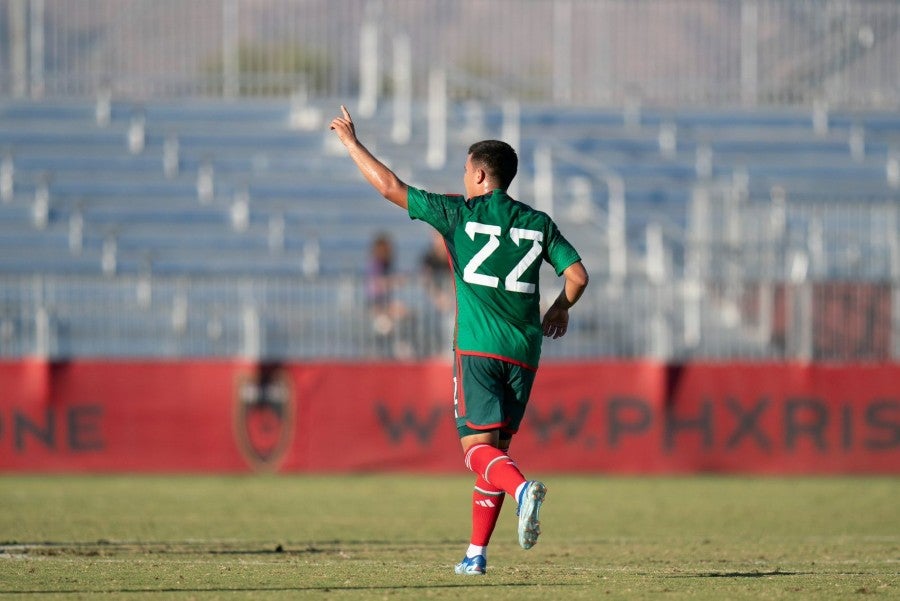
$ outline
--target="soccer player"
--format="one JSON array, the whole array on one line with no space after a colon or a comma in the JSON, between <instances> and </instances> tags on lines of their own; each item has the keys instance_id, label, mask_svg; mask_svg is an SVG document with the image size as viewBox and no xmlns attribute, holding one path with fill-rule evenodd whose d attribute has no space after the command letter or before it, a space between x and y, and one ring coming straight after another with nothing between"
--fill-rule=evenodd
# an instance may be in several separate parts
<instances>
[{"instance_id":1,"label":"soccer player","mask_svg":"<svg viewBox=\"0 0 900 601\"><path fill-rule=\"evenodd\" d=\"M549 216L511 198L506 192L517 172L518 160L515 151L504 142L489 139L471 145L465 163L463 179L466 196L435 194L406 185L359 141L349 111L342 105L342 115L332 119L331 126L366 180L387 200L408 211L410 218L422 220L433 226L444 238L454 274L457 305L456 331L454 338L454 404L456 423L467 467L477 475L473 495L471 544L455 572L466 576L486 573L487 548L506 494L512 495L518 502L518 542L525 550L534 546L540 533L539 512L547 490L541 481L528 481L508 454L511 439L520 426L538 366L543 336L559 338L567 332L570 308L579 300L589 280L578 254ZM565 281L562 290L541 321L540 310L539 269L542 261L548 261Z\"/></svg>"}]
</instances>

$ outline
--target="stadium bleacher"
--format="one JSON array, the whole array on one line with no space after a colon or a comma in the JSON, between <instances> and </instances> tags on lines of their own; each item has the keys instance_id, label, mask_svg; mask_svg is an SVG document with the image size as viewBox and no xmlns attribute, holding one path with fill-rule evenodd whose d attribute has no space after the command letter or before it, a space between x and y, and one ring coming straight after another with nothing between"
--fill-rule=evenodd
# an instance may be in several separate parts
<instances>
[{"instance_id":1,"label":"stadium bleacher","mask_svg":"<svg viewBox=\"0 0 900 601\"><path fill-rule=\"evenodd\" d=\"M289 260L304 238L326 230L319 241L330 253L322 268L344 273L360 262L330 252L345 246L358 259L374 227L390 228L399 234L404 257L423 241L376 202L366 202L373 194L340 157L326 153L325 132L291 130L287 103L194 101L185 104L157 103L136 108L114 105L109 125L99 126L91 104L63 103L5 102L0 110L0 148L13 166L14 195L0 206L4 266L11 271L28 271L28 261L64 248L66 224L77 214L83 219L81 252L91 254L110 236L115 236L120 254L118 269L126 273L141 269L148 260L175 274L182 259L184 273L202 272L206 268L197 255L246 251L258 268L300 273L300 262ZM900 115L831 115L828 133L814 133L810 114L796 111L643 112L639 127L629 126L613 111L564 110L535 107L522 110L523 187L528 183L530 158L539 144L559 144L602 162L624 181L630 232L639 234L646 221L664 217L684 228L693 187L703 177L726 178L745 173L749 199L768 201L773 187L780 186L792 200L832 198L886 202L898 197L886 176L886 163L900 135ZM460 183L423 165L422 142L385 150L422 185L454 191ZM145 141L139 152L129 153L127 140L130 120L136 113L143 115ZM214 197L205 203L198 199L198 175L205 162L213 167ZM163 148L168 137L177 139L178 174L164 174ZM47 226L37 225L35 197L44 185L50 205ZM581 167L555 162L554 178L595 177ZM234 222L235 202L244 191L250 204L246 230ZM860 127L865 131L863 156L852 157L850 129ZM386 139L385 114L363 124L375 139ZM283 219L284 245L269 240L272 228ZM602 210L606 202L604 185L595 185L593 201ZM62 252L58 254L63 272L76 267ZM485 133L496 127L497 115L485 115ZM671 149L660 139L663 125L670 127ZM20 251L40 242L42 253ZM706 174L698 163L700 153L706 153ZM454 140L457 152L464 151L465 140Z\"/></svg>"},{"instance_id":2,"label":"stadium bleacher","mask_svg":"<svg viewBox=\"0 0 900 601\"><path fill-rule=\"evenodd\" d=\"M349 249L342 255L336 251L322 268L344 272L360 265L361 249L370 236L358 234L382 223L396 228L395 220L381 218L358 200L372 194L366 186L346 175L322 154L323 133L298 133L287 128L287 110L264 110L250 103L241 109L210 103L203 108L145 107L146 141L139 153L131 154L127 146L127 114L119 124L116 110L109 126L98 127L89 106L80 110L68 105L14 105L3 108L0 143L13 165L14 196L2 204L0 219L9 225L1 237L5 271L27 273L33 262L38 272L54 272L53 263L42 259L55 248L60 273L91 272L91 263L68 255L94 256L107 238L116 240L118 273L135 273L151 264L154 272L191 275L205 272L302 274L303 265L293 253L321 227L341 223ZM166 176L163 167L163 146L167 137L178 136L178 173ZM198 196L198 172L206 161L213 166L214 196L205 201ZM77 215L82 220L79 253L66 252L67 224ZM33 213L42 186L50 203L47 224L40 224ZM242 193L249 207L245 224L239 216ZM283 242L273 239L276 227L284 227ZM328 249L335 246L328 236L319 242ZM94 262L93 273L101 273L100 261ZM30 243L40 247L24 253ZM335 173L323 182L322 173Z\"/></svg>"},{"instance_id":3,"label":"stadium bleacher","mask_svg":"<svg viewBox=\"0 0 900 601\"><path fill-rule=\"evenodd\" d=\"M392 232L401 272L413 273L428 242L428 230L380 201L342 154L332 152L324 119L313 128L292 128L289 103L264 100L112 103L107 124L90 101L0 102L0 154L11 190L0 204L0 271L5 275L107 276L137 282L142 277L285 277L305 280L362 274L371 238L381 230ZM896 207L900 192L887 167L900 141L900 114L829 114L826 131L816 131L811 112L793 110L641 110L637 124L618 111L522 106L519 197L533 203L532 183L538 175L533 156L544 147L553 155L554 214L583 254L590 270L602 278L609 274L610 241L607 237L610 172L621 180L625 201L627 278L653 296L644 310L632 302L626 315L609 310L608 298L598 294L585 325L581 348L603 353L604 345L617 346L620 355L625 337L645 352L653 333L637 331L635 311L647 316L641 328L658 327L661 311L670 324L684 320L647 280L648 226L659 225L665 233L668 277L684 270L691 232L691 206L697 186L715 185L742 193L740 211L768 211L778 193L788 200L784 244L806 245L812 220L825 240L853 246L849 253L869 258L845 264L832 257L821 276L891 278L891 245L896 243ZM417 108L412 142L400 146L389 141L390 107L382 107L372 118L359 121L364 137L412 184L448 192L459 191L461 170L453 166L475 135L498 137L503 116L486 106L479 124L457 106L451 113L448 165L437 171L425 163L424 109ZM240 316L214 307L236 307L241 301L217 299L190 305L203 313L206 342L222 339L209 333L241 331ZM754 347L741 352L765 355L765 344L744 336L726 309L701 313L707 331L722 327L723 345ZM151 310L133 311L134 326L119 324L120 331L172 327L171 296L164 305L156 296ZM81 315L76 327L57 306L58 339L78 340L76 330L95 333L109 329ZM887 221L837 212L817 220L816 206L872 205L884 208ZM747 225L732 257L765 244L768 232ZM283 328L271 325L273 352L304 354L284 338L280 351L275 341ZM317 101L320 115L329 115L338 101ZM351 350L354 344L350 333L330 338ZM75 342L58 345L57 352L84 352ZM121 344L124 355L148 352ZM569 161L563 147L586 161ZM295 311L295 322L310 324Z\"/></svg>"}]
</instances>

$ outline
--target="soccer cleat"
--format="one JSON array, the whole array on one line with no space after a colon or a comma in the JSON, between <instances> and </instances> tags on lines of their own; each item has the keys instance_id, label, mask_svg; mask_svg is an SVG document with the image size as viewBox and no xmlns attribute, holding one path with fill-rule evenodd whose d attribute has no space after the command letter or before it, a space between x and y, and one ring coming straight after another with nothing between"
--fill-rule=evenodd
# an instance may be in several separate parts
<instances>
[{"instance_id":1,"label":"soccer cleat","mask_svg":"<svg viewBox=\"0 0 900 601\"><path fill-rule=\"evenodd\" d=\"M475 557L464 557L462 561L455 566L455 573L458 575L484 575L486 571L486 558L482 554Z\"/></svg>"},{"instance_id":2,"label":"soccer cleat","mask_svg":"<svg viewBox=\"0 0 900 601\"><path fill-rule=\"evenodd\" d=\"M540 534L539 512L546 494L546 486L538 481L528 481L522 489L519 496L517 513L518 517L518 540L521 547L527 550L535 545Z\"/></svg>"}]
</instances>

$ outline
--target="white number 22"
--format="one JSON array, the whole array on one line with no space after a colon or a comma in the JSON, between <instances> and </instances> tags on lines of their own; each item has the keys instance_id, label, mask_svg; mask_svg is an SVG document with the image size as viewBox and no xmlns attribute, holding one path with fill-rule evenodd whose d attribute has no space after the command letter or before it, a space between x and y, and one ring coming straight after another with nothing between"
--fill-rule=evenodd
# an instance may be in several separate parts
<instances>
[{"instance_id":1,"label":"white number 22","mask_svg":"<svg viewBox=\"0 0 900 601\"><path fill-rule=\"evenodd\" d=\"M469 283L495 288L499 286L499 278L483 274L476 271L500 246L501 227L494 225L489 225L476 222L467 222L465 230L470 239L474 241L476 234L488 235L488 239L484 246L477 252L465 266L463 272L463 280ZM532 246L519 262L506 277L504 282L505 290L522 293L533 293L535 289L535 283L523 282L519 279L540 256L542 251L543 232L518 228L510 228L509 235L512 241L519 247L521 240L532 240Z\"/></svg>"}]
</instances>

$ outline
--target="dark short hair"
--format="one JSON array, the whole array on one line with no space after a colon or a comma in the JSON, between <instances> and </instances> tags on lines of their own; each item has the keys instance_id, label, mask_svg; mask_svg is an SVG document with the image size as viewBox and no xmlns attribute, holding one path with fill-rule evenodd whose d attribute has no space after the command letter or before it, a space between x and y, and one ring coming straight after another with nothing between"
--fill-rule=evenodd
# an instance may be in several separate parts
<instances>
[{"instance_id":1,"label":"dark short hair","mask_svg":"<svg viewBox=\"0 0 900 601\"><path fill-rule=\"evenodd\" d=\"M497 140L484 140L472 144L468 150L472 163L484 169L488 174L502 190L506 190L513 180L517 172L518 164L518 158L514 149L505 142Z\"/></svg>"}]
</instances>

